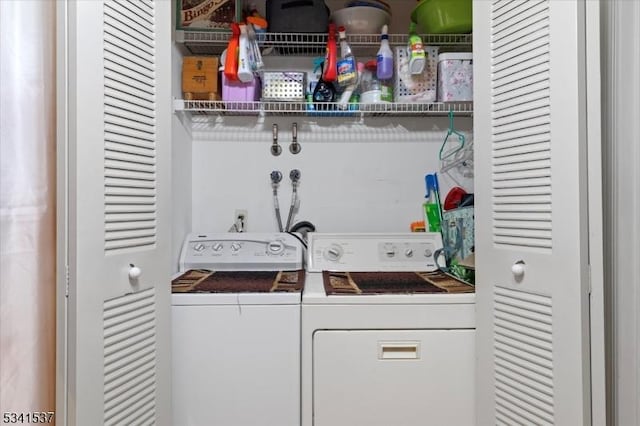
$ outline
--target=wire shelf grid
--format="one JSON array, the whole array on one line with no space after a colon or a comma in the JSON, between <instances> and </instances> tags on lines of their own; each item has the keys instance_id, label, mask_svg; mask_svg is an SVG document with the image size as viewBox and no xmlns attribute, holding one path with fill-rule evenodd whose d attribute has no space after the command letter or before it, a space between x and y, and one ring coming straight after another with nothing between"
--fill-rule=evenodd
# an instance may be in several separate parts
<instances>
[{"instance_id":1,"label":"wire shelf grid","mask_svg":"<svg viewBox=\"0 0 640 426\"><path fill-rule=\"evenodd\" d=\"M276 48L279 52L287 54L310 54L323 53L327 40L327 33L259 33L257 39L263 48ZM231 33L227 32L199 31L176 31L176 41L184 44L193 54L215 53L222 50L228 43ZM472 43L472 34L421 34L424 45L436 45L454 50L463 49L470 50ZM348 34L347 38L351 47L378 47L380 42L380 34ZM408 39L407 34L389 34L389 44L406 46Z\"/></svg>"},{"instance_id":2,"label":"wire shelf grid","mask_svg":"<svg viewBox=\"0 0 640 426\"><path fill-rule=\"evenodd\" d=\"M176 99L174 103L174 111L196 115L212 116L227 115L291 115L337 117L353 117L374 115L379 116L414 116L418 115L429 116L441 116L452 112L459 115L473 115L473 104L469 102L445 103L362 103L342 105L338 103L317 103L295 102L261 101L249 102L189 100Z\"/></svg>"}]
</instances>

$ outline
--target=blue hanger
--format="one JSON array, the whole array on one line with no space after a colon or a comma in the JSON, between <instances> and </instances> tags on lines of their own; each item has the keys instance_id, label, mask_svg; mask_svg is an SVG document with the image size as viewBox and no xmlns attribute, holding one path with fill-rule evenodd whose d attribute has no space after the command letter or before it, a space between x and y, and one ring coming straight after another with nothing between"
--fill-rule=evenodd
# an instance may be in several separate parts
<instances>
[{"instance_id":1,"label":"blue hanger","mask_svg":"<svg viewBox=\"0 0 640 426\"><path fill-rule=\"evenodd\" d=\"M453 122L454 118L452 109L448 112L449 120L449 127L447 133L439 152L439 159L442 160L452 156L464 148L465 142L465 135L459 132L454 129ZM443 156L443 152L449 138L452 134L458 136L458 146L452 150L447 152Z\"/></svg>"}]
</instances>

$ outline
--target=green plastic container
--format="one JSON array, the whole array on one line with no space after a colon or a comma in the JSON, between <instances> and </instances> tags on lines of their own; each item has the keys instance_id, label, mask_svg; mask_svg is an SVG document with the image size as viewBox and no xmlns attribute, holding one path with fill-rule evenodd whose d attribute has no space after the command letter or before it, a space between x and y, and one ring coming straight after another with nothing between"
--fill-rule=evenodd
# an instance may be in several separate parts
<instances>
[{"instance_id":1,"label":"green plastic container","mask_svg":"<svg viewBox=\"0 0 640 426\"><path fill-rule=\"evenodd\" d=\"M472 32L472 0L421 0L413 11L410 18L419 25L424 33L431 34L462 34Z\"/></svg>"}]
</instances>

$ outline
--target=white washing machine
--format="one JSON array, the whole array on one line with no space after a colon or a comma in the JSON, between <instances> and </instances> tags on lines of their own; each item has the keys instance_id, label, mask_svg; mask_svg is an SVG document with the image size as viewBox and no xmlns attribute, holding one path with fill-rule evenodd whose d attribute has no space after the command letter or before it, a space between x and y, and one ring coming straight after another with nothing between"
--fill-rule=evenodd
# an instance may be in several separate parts
<instances>
[{"instance_id":1,"label":"white washing machine","mask_svg":"<svg viewBox=\"0 0 640 426\"><path fill-rule=\"evenodd\" d=\"M388 426L449 425L462 426L475 424L475 395L474 391L475 363L475 296L473 287L458 283L439 273L433 257L434 252L442 246L440 234L433 233L389 234L315 234L309 234L307 273L302 302L302 426Z\"/></svg>"},{"instance_id":2,"label":"white washing machine","mask_svg":"<svg viewBox=\"0 0 640 426\"><path fill-rule=\"evenodd\" d=\"M188 236L183 246L180 263L181 272L172 280L172 385L173 424L183 426L227 425L232 426L298 426L300 421L300 303L304 277L302 243L290 234L225 233L221 234L194 234Z\"/></svg>"}]
</instances>

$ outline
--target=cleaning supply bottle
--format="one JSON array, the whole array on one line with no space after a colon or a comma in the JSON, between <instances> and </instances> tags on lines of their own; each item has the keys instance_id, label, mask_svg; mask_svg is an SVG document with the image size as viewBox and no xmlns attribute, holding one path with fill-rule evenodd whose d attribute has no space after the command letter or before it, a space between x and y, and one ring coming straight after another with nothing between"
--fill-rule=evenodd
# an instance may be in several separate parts
<instances>
[{"instance_id":1,"label":"cleaning supply bottle","mask_svg":"<svg viewBox=\"0 0 640 426\"><path fill-rule=\"evenodd\" d=\"M336 80L337 74L337 49L335 37L335 24L329 24L328 36L325 56L323 69L322 78L325 82L332 82Z\"/></svg>"},{"instance_id":2,"label":"cleaning supply bottle","mask_svg":"<svg viewBox=\"0 0 640 426\"><path fill-rule=\"evenodd\" d=\"M238 69L238 61L240 29L238 24L232 22L231 26L232 32L232 36L230 37L226 51L226 55L224 63L224 75L228 81L237 81L238 79L237 75Z\"/></svg>"},{"instance_id":3,"label":"cleaning supply bottle","mask_svg":"<svg viewBox=\"0 0 640 426\"><path fill-rule=\"evenodd\" d=\"M361 76L363 73L365 67L364 63L357 63L358 77L355 84L347 86L340 96L338 103L338 108L343 110L348 108L348 104L352 102L352 97L357 88L360 81ZM359 99L359 96L356 98Z\"/></svg>"},{"instance_id":4,"label":"cleaning supply bottle","mask_svg":"<svg viewBox=\"0 0 640 426\"><path fill-rule=\"evenodd\" d=\"M410 74L419 74L423 73L426 62L426 56L421 37L416 32L416 23L411 22L409 30L408 45L409 67Z\"/></svg>"},{"instance_id":5,"label":"cleaning supply bottle","mask_svg":"<svg viewBox=\"0 0 640 426\"><path fill-rule=\"evenodd\" d=\"M427 199L423 206L425 218L425 223L429 232L441 232L441 225L442 217L440 201L438 180L436 174L428 174L425 176L426 192L425 198Z\"/></svg>"},{"instance_id":6,"label":"cleaning supply bottle","mask_svg":"<svg viewBox=\"0 0 640 426\"><path fill-rule=\"evenodd\" d=\"M345 28L342 26L337 30L339 31L340 51L340 55L341 57L337 64L337 81L340 86L345 87L356 84L357 82L357 66L356 59L347 41Z\"/></svg>"},{"instance_id":7,"label":"cleaning supply bottle","mask_svg":"<svg viewBox=\"0 0 640 426\"><path fill-rule=\"evenodd\" d=\"M314 89L313 94L313 99L314 103L320 103L333 102L335 101L336 91L333 83L325 81L323 76L324 70L323 72L324 62L320 64L320 66L322 71L319 79ZM316 109L324 109L317 105L316 105Z\"/></svg>"},{"instance_id":8,"label":"cleaning supply bottle","mask_svg":"<svg viewBox=\"0 0 640 426\"><path fill-rule=\"evenodd\" d=\"M237 79L245 84L253 81L254 76L253 76L251 60L252 55L250 50L251 48L247 31L246 25L243 24L239 25L240 31L238 46L238 60Z\"/></svg>"},{"instance_id":9,"label":"cleaning supply bottle","mask_svg":"<svg viewBox=\"0 0 640 426\"><path fill-rule=\"evenodd\" d=\"M388 29L387 25L383 25L381 33L381 38L380 47L377 53L377 76L379 80L387 80L392 78L393 74L393 53L389 45L388 37L387 33Z\"/></svg>"}]
</instances>

